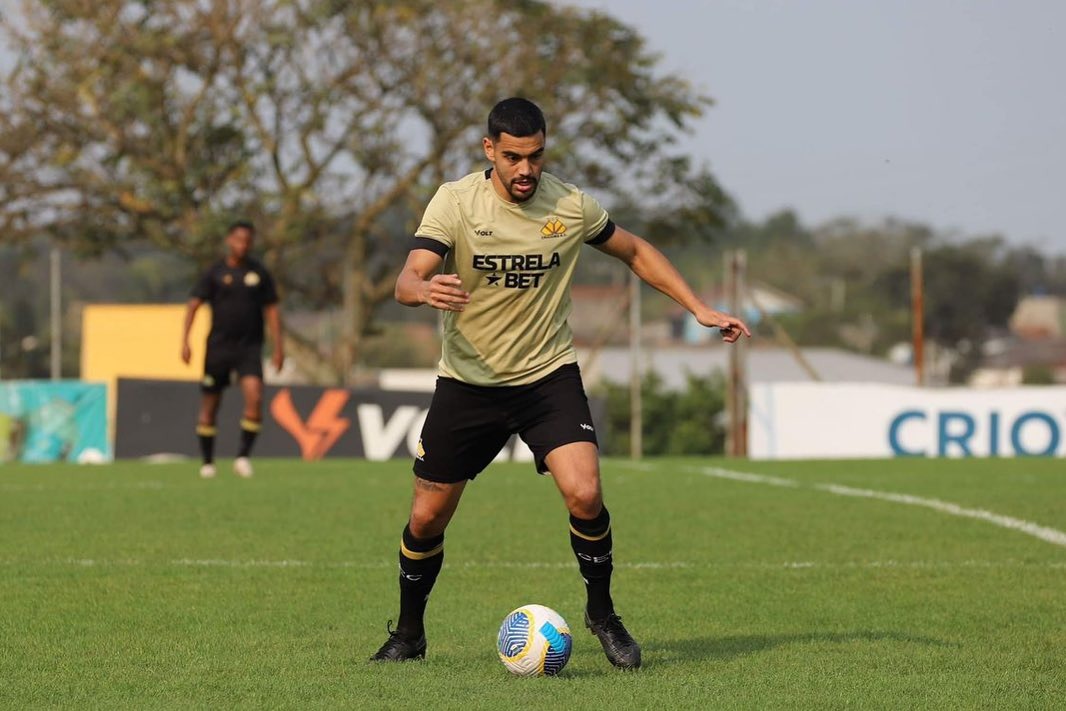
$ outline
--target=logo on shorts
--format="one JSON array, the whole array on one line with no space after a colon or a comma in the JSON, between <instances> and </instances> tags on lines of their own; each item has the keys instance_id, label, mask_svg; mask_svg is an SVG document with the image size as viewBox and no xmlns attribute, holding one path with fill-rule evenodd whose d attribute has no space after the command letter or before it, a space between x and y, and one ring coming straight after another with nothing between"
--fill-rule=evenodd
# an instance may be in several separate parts
<instances>
[{"instance_id":1,"label":"logo on shorts","mask_svg":"<svg viewBox=\"0 0 1066 711\"><path fill-rule=\"evenodd\" d=\"M589 431L594 431L594 430L593 426L585 423L583 423L579 426L583 429Z\"/></svg>"},{"instance_id":2,"label":"logo on shorts","mask_svg":"<svg viewBox=\"0 0 1066 711\"><path fill-rule=\"evenodd\" d=\"M417 446L416 453L416 458L423 462L425 454L425 450L423 446L422 440L420 439Z\"/></svg>"},{"instance_id":3,"label":"logo on shorts","mask_svg":"<svg viewBox=\"0 0 1066 711\"><path fill-rule=\"evenodd\" d=\"M555 216L550 216L540 232L544 239L562 236L567 230L566 226Z\"/></svg>"},{"instance_id":4,"label":"logo on shorts","mask_svg":"<svg viewBox=\"0 0 1066 711\"><path fill-rule=\"evenodd\" d=\"M202 381L202 385L209 388L215 386L215 380L213 376L209 375L205 375Z\"/></svg>"},{"instance_id":5,"label":"logo on shorts","mask_svg":"<svg viewBox=\"0 0 1066 711\"><path fill-rule=\"evenodd\" d=\"M261 280L257 272L250 271L245 274L243 281L245 285L249 287L253 287L258 285Z\"/></svg>"},{"instance_id":6,"label":"logo on shorts","mask_svg":"<svg viewBox=\"0 0 1066 711\"><path fill-rule=\"evenodd\" d=\"M228 286L232 284L233 280L233 276L227 273L222 277L222 281L224 285Z\"/></svg>"}]
</instances>

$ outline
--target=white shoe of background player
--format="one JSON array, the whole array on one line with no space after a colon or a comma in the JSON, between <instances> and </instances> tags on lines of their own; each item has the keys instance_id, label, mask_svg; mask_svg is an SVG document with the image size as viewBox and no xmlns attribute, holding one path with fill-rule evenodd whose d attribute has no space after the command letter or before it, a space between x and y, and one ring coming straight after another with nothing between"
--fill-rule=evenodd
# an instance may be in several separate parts
<instances>
[{"instance_id":1,"label":"white shoe of background player","mask_svg":"<svg viewBox=\"0 0 1066 711\"><path fill-rule=\"evenodd\" d=\"M215 465L212 463L204 463L201 467L199 472L201 477L207 479L215 477L217 472Z\"/></svg>"},{"instance_id":2,"label":"white shoe of background player","mask_svg":"<svg viewBox=\"0 0 1066 711\"><path fill-rule=\"evenodd\" d=\"M239 457L234 460L234 470L235 474L243 478L249 478L253 476L254 472L251 461L248 457Z\"/></svg>"}]
</instances>

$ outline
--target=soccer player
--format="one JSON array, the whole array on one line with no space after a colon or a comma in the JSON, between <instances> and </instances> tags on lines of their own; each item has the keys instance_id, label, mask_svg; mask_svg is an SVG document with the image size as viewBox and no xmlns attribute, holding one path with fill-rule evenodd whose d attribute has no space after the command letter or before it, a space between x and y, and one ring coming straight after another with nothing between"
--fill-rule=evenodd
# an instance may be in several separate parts
<instances>
[{"instance_id":1,"label":"soccer player","mask_svg":"<svg viewBox=\"0 0 1066 711\"><path fill-rule=\"evenodd\" d=\"M234 462L234 471L239 476L247 478L254 474L249 455L262 423L262 414L264 318L268 322L273 340L272 364L279 371L284 363L282 327L278 307L278 297L273 279L264 266L250 256L256 230L251 223L242 221L230 225L225 241L227 250L225 258L212 265L194 286L185 314L181 358L187 365L191 359L189 335L197 309L205 302L211 305L212 323L206 346L204 374L201 384L202 397L197 430L202 455L201 478L215 477L214 446L217 431L216 418L223 392L236 372L244 399L239 452Z\"/></svg>"},{"instance_id":2,"label":"soccer player","mask_svg":"<svg viewBox=\"0 0 1066 711\"><path fill-rule=\"evenodd\" d=\"M547 129L540 108L524 98L512 98L500 102L490 111L483 149L491 167L440 187L428 205L394 292L399 303L411 306L427 304L444 312L444 339L437 383L414 463L414 492L409 520L402 533L399 555L400 611L396 628L371 660L398 661L425 657L426 643L423 620L428 597L444 561L444 533L467 484L491 462L512 434L518 433L534 453L538 472L550 473L568 509L570 541L588 594L584 623L599 640L611 665L634 670L641 664L640 648L616 614L611 597L612 551L611 519L602 497L596 437L567 321L570 310L569 287L581 247L587 243L627 264L640 278L687 308L703 326L718 328L727 343L751 333L742 321L704 305L660 251L641 238L615 225L595 199L543 170Z\"/></svg>"}]
</instances>

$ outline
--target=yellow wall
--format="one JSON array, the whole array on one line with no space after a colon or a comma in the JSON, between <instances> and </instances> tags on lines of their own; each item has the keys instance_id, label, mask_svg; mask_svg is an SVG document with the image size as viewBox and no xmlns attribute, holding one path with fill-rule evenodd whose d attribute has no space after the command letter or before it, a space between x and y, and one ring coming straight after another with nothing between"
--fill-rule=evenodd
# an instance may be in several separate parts
<instances>
[{"instance_id":1,"label":"yellow wall","mask_svg":"<svg viewBox=\"0 0 1066 711\"><path fill-rule=\"evenodd\" d=\"M148 305L116 305L99 304L86 306L83 311L81 362L81 378L86 381L107 383L109 418L113 423L117 377L126 377L199 381L202 376L203 362L207 335L210 327L210 308L204 305L197 314L190 337L193 360L186 366L181 360L181 334L186 304Z\"/></svg>"}]
</instances>

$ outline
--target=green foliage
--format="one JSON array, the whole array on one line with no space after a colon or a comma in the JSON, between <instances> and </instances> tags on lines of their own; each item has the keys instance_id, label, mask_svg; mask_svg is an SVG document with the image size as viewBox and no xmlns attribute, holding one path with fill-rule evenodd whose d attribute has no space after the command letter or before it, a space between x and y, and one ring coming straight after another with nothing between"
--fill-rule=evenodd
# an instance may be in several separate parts
<instances>
[{"instance_id":1,"label":"green foliage","mask_svg":"<svg viewBox=\"0 0 1066 711\"><path fill-rule=\"evenodd\" d=\"M202 265L220 252L221 227L237 216L255 220L264 259L286 296L314 309L341 306L346 316L340 350L321 354L311 337L295 339L304 356L327 359L339 378L349 372L381 303L391 297L393 283L418 215L436 184L462 175L483 160L479 144L487 111L498 99L520 93L540 102L549 120L549 169L608 198L623 186L669 189L688 175L688 162L671 151L676 138L710 102L679 77L663 72L638 31L605 14L537 1L465 0L457 3L312 0L212 3L199 0L109 0L98 2L28 0L4 30L15 64L0 89L0 236L9 242L46 234L83 255L96 255L143 241Z\"/></svg>"},{"instance_id":2,"label":"green foliage","mask_svg":"<svg viewBox=\"0 0 1066 711\"><path fill-rule=\"evenodd\" d=\"M1056 384L1054 373L1051 367L1042 365L1030 365L1023 368L1022 383L1026 385L1052 385Z\"/></svg>"},{"instance_id":3,"label":"green foliage","mask_svg":"<svg viewBox=\"0 0 1066 711\"><path fill-rule=\"evenodd\" d=\"M1009 249L1001 237L974 237L965 239L916 223L892 219L870 225L852 219L839 219L817 227L805 227L792 211L782 211L756 223L741 220L728 223L716 233L710 247L691 245L671 250L671 256L691 282L705 287L722 284L721 252L727 248L742 248L747 251L749 284L766 284L799 298L804 305L798 312L778 314L777 319L800 346L834 346L881 356L894 344L910 341L912 328L910 259L913 248L921 249L924 261L924 305L926 338L957 356L951 375L952 380L963 382L980 361L981 345L992 333L1006 329L1010 316L1022 294L1048 292L1066 295L1066 259L1046 258L1030 248ZM764 339L774 333L765 322L756 329Z\"/></svg>"},{"instance_id":4,"label":"green foliage","mask_svg":"<svg viewBox=\"0 0 1066 711\"><path fill-rule=\"evenodd\" d=\"M725 437L723 418L725 392L723 379L717 374L703 377L687 373L685 389L679 391L669 390L664 387L661 377L650 370L641 381L643 421L642 437L643 453L649 456L675 455L719 454L723 452ZM608 382L601 391L606 398L608 436L604 445L604 452L611 455L628 456L630 449L630 387Z\"/></svg>"}]
</instances>

